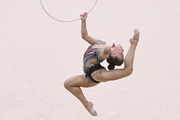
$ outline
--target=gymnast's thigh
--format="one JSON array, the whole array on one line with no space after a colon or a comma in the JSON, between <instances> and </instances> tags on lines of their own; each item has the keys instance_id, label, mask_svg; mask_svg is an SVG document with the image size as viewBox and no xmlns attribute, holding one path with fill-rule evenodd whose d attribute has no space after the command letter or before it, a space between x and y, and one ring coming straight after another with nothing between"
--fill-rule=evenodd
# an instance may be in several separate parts
<instances>
[{"instance_id":1,"label":"gymnast's thigh","mask_svg":"<svg viewBox=\"0 0 180 120\"><path fill-rule=\"evenodd\" d=\"M74 76L70 78L68 78L65 82L69 84L70 86L74 86L87 87L92 87L97 85L98 83L93 82L89 77L85 77L85 75L78 75Z\"/></svg>"}]
</instances>

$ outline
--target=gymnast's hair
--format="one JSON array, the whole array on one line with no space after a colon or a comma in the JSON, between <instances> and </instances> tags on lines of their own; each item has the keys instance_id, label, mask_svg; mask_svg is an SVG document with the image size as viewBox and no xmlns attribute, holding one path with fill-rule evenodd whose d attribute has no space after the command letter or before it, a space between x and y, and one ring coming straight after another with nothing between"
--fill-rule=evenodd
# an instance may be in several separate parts
<instances>
[{"instance_id":1,"label":"gymnast's hair","mask_svg":"<svg viewBox=\"0 0 180 120\"><path fill-rule=\"evenodd\" d=\"M116 58L118 57L112 58L111 54L107 60L108 64L109 62L108 69L111 70L115 68L115 65L119 66L122 65L124 60L122 59Z\"/></svg>"}]
</instances>

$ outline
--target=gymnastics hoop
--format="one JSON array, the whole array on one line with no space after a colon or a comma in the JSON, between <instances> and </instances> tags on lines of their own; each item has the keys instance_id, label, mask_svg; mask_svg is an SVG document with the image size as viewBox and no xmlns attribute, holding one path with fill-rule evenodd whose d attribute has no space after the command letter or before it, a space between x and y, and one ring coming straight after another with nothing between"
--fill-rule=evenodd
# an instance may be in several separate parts
<instances>
[{"instance_id":1,"label":"gymnastics hoop","mask_svg":"<svg viewBox=\"0 0 180 120\"><path fill-rule=\"evenodd\" d=\"M42 0L40 0L41 5L46 14L53 19L60 22L73 22L78 20L81 19L80 17L75 19L69 20L61 20L54 17L50 14L49 14L43 5ZM98 0L96 0L94 4L91 8L87 13L90 13L92 11L96 4Z\"/></svg>"}]
</instances>

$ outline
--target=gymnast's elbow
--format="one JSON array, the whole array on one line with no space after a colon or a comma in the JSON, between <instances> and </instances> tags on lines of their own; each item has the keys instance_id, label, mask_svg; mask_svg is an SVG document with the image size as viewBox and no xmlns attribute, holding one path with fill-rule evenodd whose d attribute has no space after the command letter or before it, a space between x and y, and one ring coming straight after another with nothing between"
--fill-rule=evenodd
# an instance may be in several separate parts
<instances>
[{"instance_id":1,"label":"gymnast's elbow","mask_svg":"<svg viewBox=\"0 0 180 120\"><path fill-rule=\"evenodd\" d=\"M86 40L88 37L88 35L84 33L81 34L82 39Z\"/></svg>"}]
</instances>

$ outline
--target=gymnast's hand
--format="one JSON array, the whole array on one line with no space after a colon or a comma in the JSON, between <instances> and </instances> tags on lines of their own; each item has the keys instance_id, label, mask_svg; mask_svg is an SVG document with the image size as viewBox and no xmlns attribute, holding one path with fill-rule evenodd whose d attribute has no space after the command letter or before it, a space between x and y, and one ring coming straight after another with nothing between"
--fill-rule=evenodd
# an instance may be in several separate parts
<instances>
[{"instance_id":1,"label":"gymnast's hand","mask_svg":"<svg viewBox=\"0 0 180 120\"><path fill-rule=\"evenodd\" d=\"M82 21L86 21L88 14L89 13L85 12L80 15Z\"/></svg>"}]
</instances>

